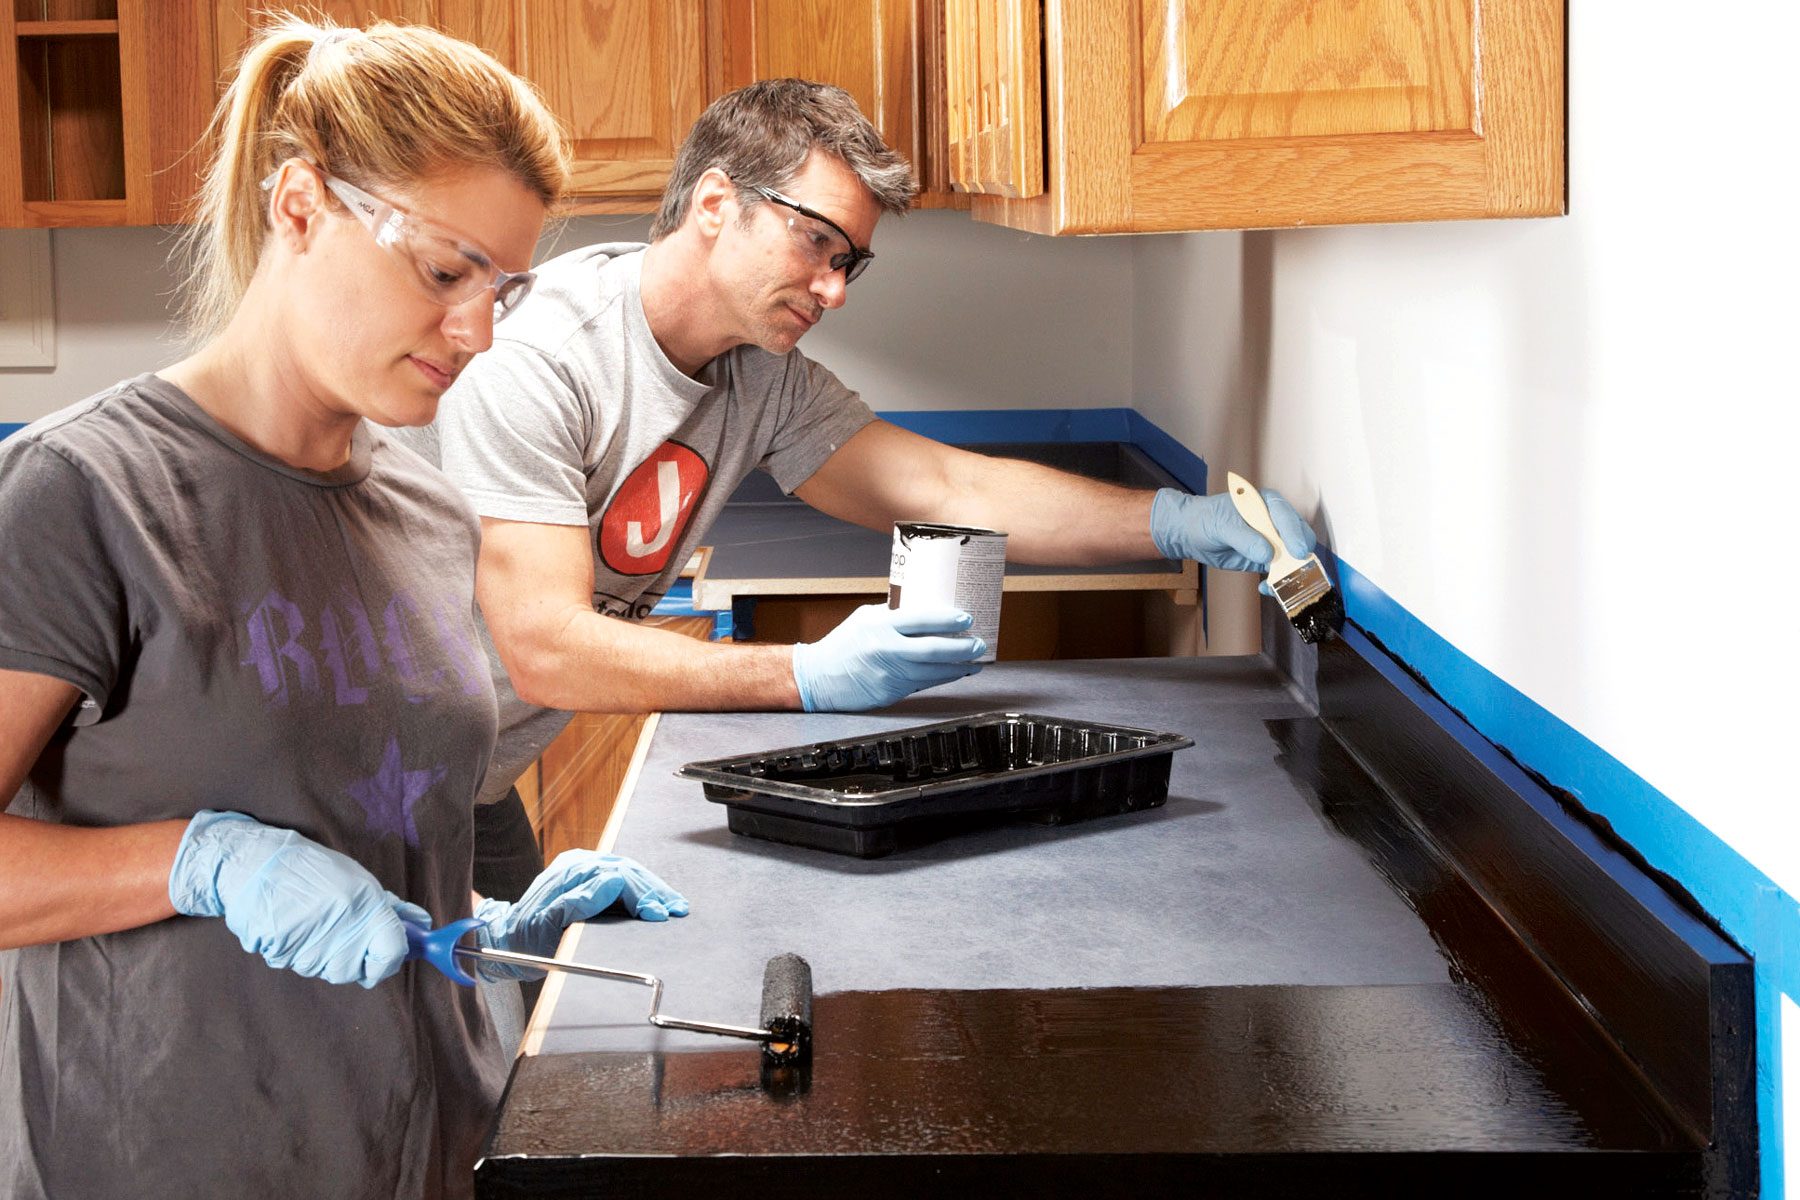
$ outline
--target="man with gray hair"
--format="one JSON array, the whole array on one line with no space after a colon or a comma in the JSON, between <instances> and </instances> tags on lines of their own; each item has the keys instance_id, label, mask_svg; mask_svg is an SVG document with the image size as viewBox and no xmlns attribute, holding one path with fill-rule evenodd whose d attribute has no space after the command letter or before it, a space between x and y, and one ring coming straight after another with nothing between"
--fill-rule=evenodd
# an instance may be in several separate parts
<instances>
[{"instance_id":1,"label":"man with gray hair","mask_svg":"<svg viewBox=\"0 0 1800 1200\"><path fill-rule=\"evenodd\" d=\"M434 425L414 440L464 491L483 521L477 592L501 703L501 732L477 816L477 889L504 898L537 873L537 849L512 783L576 711L881 708L915 691L972 673L986 649L957 610L897 612L876 603L859 609L819 641L798 646L706 643L637 623L665 593L741 479L757 466L817 510L882 531L901 518L1006 529L1014 561L1092 565L1164 555L1245 571L1268 563L1273 549L1240 519L1226 497L1136 491L948 447L878 420L856 394L794 347L872 263L871 240L881 214L906 212L916 193L907 162L885 145L842 88L789 79L760 82L721 97L706 110L680 148L648 245L591 245L540 267L535 287L449 392ZM1313 533L1278 495L1267 494L1278 529L1294 554L1311 552Z\"/></svg>"}]
</instances>

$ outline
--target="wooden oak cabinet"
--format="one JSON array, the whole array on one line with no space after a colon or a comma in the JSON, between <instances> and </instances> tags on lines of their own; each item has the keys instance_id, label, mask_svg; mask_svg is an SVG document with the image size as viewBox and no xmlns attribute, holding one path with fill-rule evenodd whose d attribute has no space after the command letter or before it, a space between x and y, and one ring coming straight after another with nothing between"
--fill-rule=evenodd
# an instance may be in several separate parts
<instances>
[{"instance_id":1,"label":"wooden oak cabinet","mask_svg":"<svg viewBox=\"0 0 1800 1200\"><path fill-rule=\"evenodd\" d=\"M751 81L792 75L835 83L849 90L889 144L920 166L927 160L920 9L914 0L535 0L503 4L458 0L330 0L313 6L335 22L359 26L378 18L428 24L482 46L535 85L572 136L574 212L649 212L655 210L680 143L707 103L723 92ZM258 0L216 0L220 74L228 71L263 9ZM936 189L936 202L966 206L966 199L950 196L947 178Z\"/></svg>"},{"instance_id":2,"label":"wooden oak cabinet","mask_svg":"<svg viewBox=\"0 0 1800 1200\"><path fill-rule=\"evenodd\" d=\"M909 0L729 0L725 7L726 90L761 79L796 77L834 84L848 90L887 144L907 157L921 186L920 207L967 207L968 199L951 191L943 115L944 48L941 6Z\"/></svg>"},{"instance_id":3,"label":"wooden oak cabinet","mask_svg":"<svg viewBox=\"0 0 1800 1200\"><path fill-rule=\"evenodd\" d=\"M886 139L916 164L926 206L971 206L977 218L1045 233L1103 233L1554 214L1564 207L1563 0L510 0L317 0L308 7L344 25L379 18L430 24L483 46L535 83L574 137L576 211L652 211L680 142L707 101L742 82L790 74L836 82L852 92ZM223 79L259 18L260 0L0 0L0 225L128 224L179 220L202 165L193 148Z\"/></svg>"},{"instance_id":4,"label":"wooden oak cabinet","mask_svg":"<svg viewBox=\"0 0 1800 1200\"><path fill-rule=\"evenodd\" d=\"M485 48L534 85L571 134L575 212L652 211L670 172L676 148L708 101L719 92L724 58L722 0L539 0L484 4L475 0L328 0L310 6L341 25L362 26L377 18L430 25ZM217 0L219 71L224 76L266 10L259 0Z\"/></svg>"},{"instance_id":5,"label":"wooden oak cabinet","mask_svg":"<svg viewBox=\"0 0 1800 1200\"><path fill-rule=\"evenodd\" d=\"M1014 179L973 171L957 185L978 192L971 210L980 219L1045 233L1110 233L1558 214L1564 210L1564 11L1559 0L1041 0L1046 169L1044 195L1022 199ZM1035 3L949 0L947 45L1031 46ZM1007 118L999 99L975 95L978 135ZM963 103L988 80L978 71L955 73Z\"/></svg>"},{"instance_id":6,"label":"wooden oak cabinet","mask_svg":"<svg viewBox=\"0 0 1800 1200\"><path fill-rule=\"evenodd\" d=\"M200 163L190 149L203 132L213 103L210 23L206 0L0 0L0 227L50 227L76 225L139 225L179 221L197 186Z\"/></svg>"},{"instance_id":7,"label":"wooden oak cabinet","mask_svg":"<svg viewBox=\"0 0 1800 1200\"><path fill-rule=\"evenodd\" d=\"M950 181L961 191L1023 199L1043 194L1042 66L1040 53L1039 0L947 0L945 50L947 142Z\"/></svg>"}]
</instances>

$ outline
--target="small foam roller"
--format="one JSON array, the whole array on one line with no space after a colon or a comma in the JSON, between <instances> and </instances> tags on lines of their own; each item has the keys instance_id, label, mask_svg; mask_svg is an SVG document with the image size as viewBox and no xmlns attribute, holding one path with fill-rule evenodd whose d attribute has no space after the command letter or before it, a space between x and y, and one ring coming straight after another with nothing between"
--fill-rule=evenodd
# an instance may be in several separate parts
<instances>
[{"instance_id":1,"label":"small foam roller","mask_svg":"<svg viewBox=\"0 0 1800 1200\"><path fill-rule=\"evenodd\" d=\"M792 1062L805 1059L811 1054L812 978L809 964L797 954L785 953L770 959L765 968L761 1009L761 1027L771 1031L772 1037L762 1045L764 1053L774 1062Z\"/></svg>"}]
</instances>

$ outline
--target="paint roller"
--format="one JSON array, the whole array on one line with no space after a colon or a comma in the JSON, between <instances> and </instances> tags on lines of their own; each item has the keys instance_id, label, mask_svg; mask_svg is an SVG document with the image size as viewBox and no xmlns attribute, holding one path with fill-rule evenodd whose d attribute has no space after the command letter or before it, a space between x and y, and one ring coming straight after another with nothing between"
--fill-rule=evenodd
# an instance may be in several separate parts
<instances>
[{"instance_id":1,"label":"paint roller","mask_svg":"<svg viewBox=\"0 0 1800 1200\"><path fill-rule=\"evenodd\" d=\"M758 1027L691 1020L660 1014L663 982L654 975L572 963L524 953L461 945L461 939L483 922L468 917L433 930L405 921L409 959L423 959L456 982L471 987L478 982L456 960L464 958L641 984L652 989L648 1021L654 1026L757 1041L766 1060L773 1064L795 1064L807 1061L811 1051L812 978L809 964L797 954L783 953L770 959L765 967Z\"/></svg>"}]
</instances>

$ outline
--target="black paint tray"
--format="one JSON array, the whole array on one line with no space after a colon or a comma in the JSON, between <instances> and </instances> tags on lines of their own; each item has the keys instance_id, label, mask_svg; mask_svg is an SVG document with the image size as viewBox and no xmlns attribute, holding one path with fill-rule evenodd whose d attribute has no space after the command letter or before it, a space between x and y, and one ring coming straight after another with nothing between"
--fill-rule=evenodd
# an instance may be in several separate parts
<instances>
[{"instance_id":1,"label":"black paint tray","mask_svg":"<svg viewBox=\"0 0 1800 1200\"><path fill-rule=\"evenodd\" d=\"M686 764L676 774L703 782L706 799L728 806L728 828L741 834L863 857L878 857L905 843L928 840L1013 814L1049 825L1157 806L1166 800L1173 751L1194 744L1181 735L1025 713L991 712L963 719L851 738Z\"/></svg>"}]
</instances>

